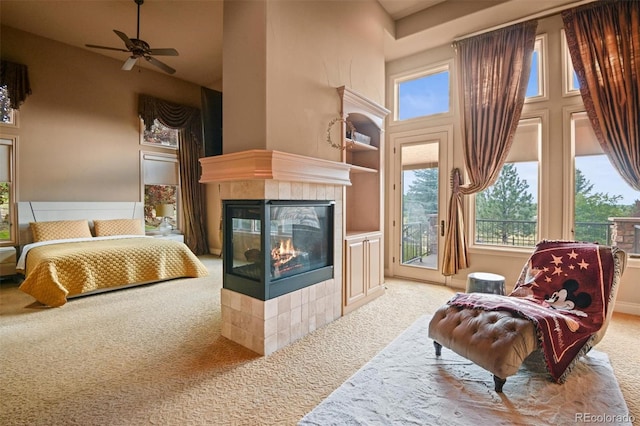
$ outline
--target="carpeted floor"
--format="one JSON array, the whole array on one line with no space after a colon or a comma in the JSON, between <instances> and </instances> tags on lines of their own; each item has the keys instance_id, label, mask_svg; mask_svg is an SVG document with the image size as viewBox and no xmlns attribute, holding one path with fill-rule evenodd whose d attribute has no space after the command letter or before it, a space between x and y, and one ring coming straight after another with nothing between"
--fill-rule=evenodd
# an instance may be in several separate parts
<instances>
[{"instance_id":1,"label":"carpeted floor","mask_svg":"<svg viewBox=\"0 0 640 426\"><path fill-rule=\"evenodd\" d=\"M563 385L559 385L550 380L542 356L532 358L514 375L509 377L503 394L494 393L492 381L487 380L487 371L444 347L441 356L436 357L432 339L427 338L431 315L425 315L419 319L301 420L298 426L388 425L444 425L448 426L487 425L553 426L587 422L598 412L604 422L630 426L629 413L606 355L594 349L578 363Z\"/></svg>"},{"instance_id":2,"label":"carpeted floor","mask_svg":"<svg viewBox=\"0 0 640 426\"><path fill-rule=\"evenodd\" d=\"M220 336L221 261L214 257L202 257L212 274L207 278L178 280L76 299L57 309L40 308L14 284L0 283L0 424L15 425L179 425L294 425L421 316L432 313L453 294L451 289L389 278L385 295L269 356L262 357ZM640 375L638 371L637 340L640 333L640 317L616 314L604 339L596 348L608 354L631 414L640 422Z\"/></svg>"}]
</instances>

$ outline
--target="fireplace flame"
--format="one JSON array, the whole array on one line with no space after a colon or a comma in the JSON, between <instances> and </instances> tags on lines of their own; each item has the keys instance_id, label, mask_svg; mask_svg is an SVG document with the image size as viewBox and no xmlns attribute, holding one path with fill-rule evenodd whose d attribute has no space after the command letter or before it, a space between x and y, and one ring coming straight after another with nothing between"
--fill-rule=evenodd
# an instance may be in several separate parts
<instances>
[{"instance_id":1,"label":"fireplace flame","mask_svg":"<svg viewBox=\"0 0 640 426\"><path fill-rule=\"evenodd\" d=\"M288 262L297 256L300 253L295 248L292 243L291 239L289 239L280 242L271 252L272 259L279 261L280 265Z\"/></svg>"}]
</instances>

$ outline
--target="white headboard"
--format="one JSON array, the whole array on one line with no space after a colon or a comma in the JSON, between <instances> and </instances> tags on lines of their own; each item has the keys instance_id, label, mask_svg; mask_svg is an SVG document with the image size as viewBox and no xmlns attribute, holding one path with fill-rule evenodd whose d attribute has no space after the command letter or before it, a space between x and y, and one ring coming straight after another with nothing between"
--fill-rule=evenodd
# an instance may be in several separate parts
<instances>
[{"instance_id":1,"label":"white headboard","mask_svg":"<svg viewBox=\"0 0 640 426\"><path fill-rule=\"evenodd\" d=\"M33 202L18 202L19 245L24 245L32 242L32 236L29 224L31 222L38 222L62 220L74 220L87 219L92 228L92 220L97 219L121 219L126 218L139 219L144 220L144 205L140 202Z\"/></svg>"}]
</instances>

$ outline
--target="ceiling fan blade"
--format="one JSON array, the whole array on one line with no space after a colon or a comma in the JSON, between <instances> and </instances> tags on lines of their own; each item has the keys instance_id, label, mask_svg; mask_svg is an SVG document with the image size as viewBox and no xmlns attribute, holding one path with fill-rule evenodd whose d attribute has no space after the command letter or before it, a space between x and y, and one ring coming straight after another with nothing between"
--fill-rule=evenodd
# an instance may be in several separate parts
<instances>
[{"instance_id":1,"label":"ceiling fan blade","mask_svg":"<svg viewBox=\"0 0 640 426\"><path fill-rule=\"evenodd\" d=\"M128 50L120 48L118 48L103 46L89 44L85 44L86 47L93 48L104 49L117 51L128 52Z\"/></svg>"},{"instance_id":2,"label":"ceiling fan blade","mask_svg":"<svg viewBox=\"0 0 640 426\"><path fill-rule=\"evenodd\" d=\"M132 56L128 58L123 65L121 69L124 70L128 71L132 69L136 63L138 59L138 57L134 56Z\"/></svg>"},{"instance_id":3,"label":"ceiling fan blade","mask_svg":"<svg viewBox=\"0 0 640 426\"><path fill-rule=\"evenodd\" d=\"M152 49L148 52L150 55L161 56L179 56L178 51L172 48L161 48L159 49Z\"/></svg>"},{"instance_id":4,"label":"ceiling fan blade","mask_svg":"<svg viewBox=\"0 0 640 426\"><path fill-rule=\"evenodd\" d=\"M127 35L120 31L113 29L114 33L118 35L123 41L129 50L130 50L136 47L135 45Z\"/></svg>"},{"instance_id":5,"label":"ceiling fan blade","mask_svg":"<svg viewBox=\"0 0 640 426\"><path fill-rule=\"evenodd\" d=\"M170 74L173 74L177 71L160 61L150 56L144 56L144 57L147 61L161 69L166 72Z\"/></svg>"}]
</instances>

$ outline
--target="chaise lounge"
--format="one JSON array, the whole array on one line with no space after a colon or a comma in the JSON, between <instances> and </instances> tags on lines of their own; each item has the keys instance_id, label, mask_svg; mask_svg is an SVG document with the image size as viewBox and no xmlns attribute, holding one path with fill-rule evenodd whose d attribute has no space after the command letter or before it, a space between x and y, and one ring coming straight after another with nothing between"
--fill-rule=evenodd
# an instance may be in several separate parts
<instances>
[{"instance_id":1,"label":"chaise lounge","mask_svg":"<svg viewBox=\"0 0 640 426\"><path fill-rule=\"evenodd\" d=\"M575 362L601 340L605 333L612 313L620 279L626 265L626 253L618 248L572 241L541 241L525 266L512 292L508 296L480 293L459 293L436 311L429 325L429 337L434 340L436 356L440 356L443 345L492 373L496 392L501 392L507 378L517 372L526 358L535 354L543 356L547 370L556 382L563 383Z\"/></svg>"}]
</instances>

